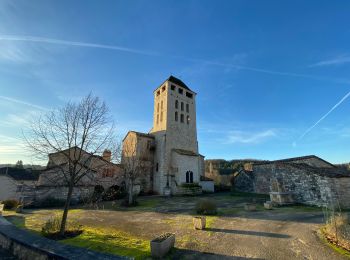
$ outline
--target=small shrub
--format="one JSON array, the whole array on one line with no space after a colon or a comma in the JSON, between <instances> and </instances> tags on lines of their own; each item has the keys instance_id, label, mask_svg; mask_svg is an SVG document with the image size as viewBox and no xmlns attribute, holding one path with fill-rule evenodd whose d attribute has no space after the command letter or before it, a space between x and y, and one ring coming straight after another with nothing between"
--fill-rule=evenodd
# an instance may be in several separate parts
<instances>
[{"instance_id":1,"label":"small shrub","mask_svg":"<svg viewBox=\"0 0 350 260\"><path fill-rule=\"evenodd\" d=\"M102 199L102 200L107 201L111 201L120 199L125 198L125 197L127 194L124 188L114 185L107 189L105 193L103 194Z\"/></svg>"},{"instance_id":2,"label":"small shrub","mask_svg":"<svg viewBox=\"0 0 350 260\"><path fill-rule=\"evenodd\" d=\"M202 200L197 203L196 206L196 210L197 214L210 215L216 215L217 213L217 206L215 202L211 200L205 199L207 200Z\"/></svg>"},{"instance_id":3,"label":"small shrub","mask_svg":"<svg viewBox=\"0 0 350 260\"><path fill-rule=\"evenodd\" d=\"M79 235L83 232L82 229L82 225L79 225L77 222L73 221L67 221L66 226L66 230L65 234L62 238L59 233L61 224L61 217L57 216L54 216L47 220L43 227L42 228L41 232L43 236L54 239L63 239L73 237Z\"/></svg>"},{"instance_id":4,"label":"small shrub","mask_svg":"<svg viewBox=\"0 0 350 260\"><path fill-rule=\"evenodd\" d=\"M17 206L21 204L20 203L18 200L10 199L11 200L6 200L1 203L4 204L4 209L8 210L17 208Z\"/></svg>"},{"instance_id":5,"label":"small shrub","mask_svg":"<svg viewBox=\"0 0 350 260\"><path fill-rule=\"evenodd\" d=\"M97 185L96 187L95 185L94 191L91 197L91 201L94 202L96 202L102 200L102 197L105 190L102 185Z\"/></svg>"}]
</instances>

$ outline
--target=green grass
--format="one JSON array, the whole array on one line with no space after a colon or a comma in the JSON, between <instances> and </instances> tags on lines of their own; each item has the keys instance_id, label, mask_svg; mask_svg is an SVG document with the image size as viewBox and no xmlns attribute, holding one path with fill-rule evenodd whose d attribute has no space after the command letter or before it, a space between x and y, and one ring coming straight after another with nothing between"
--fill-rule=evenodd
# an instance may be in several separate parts
<instances>
[{"instance_id":1,"label":"green grass","mask_svg":"<svg viewBox=\"0 0 350 260\"><path fill-rule=\"evenodd\" d=\"M241 212L243 210L239 208L219 208L218 211L218 215L220 216L231 215L235 215Z\"/></svg>"},{"instance_id":2,"label":"green grass","mask_svg":"<svg viewBox=\"0 0 350 260\"><path fill-rule=\"evenodd\" d=\"M324 228L321 228L319 236L322 241L335 251L340 254L349 258L350 258L350 252L342 248L337 246L329 241L328 240L325 236L325 232Z\"/></svg>"},{"instance_id":3,"label":"green grass","mask_svg":"<svg viewBox=\"0 0 350 260\"><path fill-rule=\"evenodd\" d=\"M206 216L206 228L213 228L213 226L216 221L218 217L214 216Z\"/></svg>"},{"instance_id":4,"label":"green grass","mask_svg":"<svg viewBox=\"0 0 350 260\"><path fill-rule=\"evenodd\" d=\"M322 211L322 208L313 206L299 205L293 205L289 206L285 206L272 208L275 210L279 212L291 212L289 211L298 212L318 212Z\"/></svg>"},{"instance_id":5,"label":"green grass","mask_svg":"<svg viewBox=\"0 0 350 260\"><path fill-rule=\"evenodd\" d=\"M82 234L74 238L68 239L61 241L62 243L71 245L73 246L82 247L100 252L120 255L124 256L135 257L135 259L142 259L150 257L150 241L137 237L133 236L128 233L116 230L111 230L99 229L95 228L87 227Z\"/></svg>"},{"instance_id":6,"label":"green grass","mask_svg":"<svg viewBox=\"0 0 350 260\"><path fill-rule=\"evenodd\" d=\"M250 193L246 192L232 191L230 194L231 196L238 197L236 196L241 197L257 198L261 198L268 199L270 198L269 195L265 194Z\"/></svg>"}]
</instances>

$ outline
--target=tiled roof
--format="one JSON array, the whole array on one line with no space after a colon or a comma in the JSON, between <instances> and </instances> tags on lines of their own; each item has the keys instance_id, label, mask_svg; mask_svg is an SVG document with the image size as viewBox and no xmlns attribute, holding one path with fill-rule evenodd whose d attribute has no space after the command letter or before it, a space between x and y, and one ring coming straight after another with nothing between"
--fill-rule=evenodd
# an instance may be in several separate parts
<instances>
[{"instance_id":1,"label":"tiled roof","mask_svg":"<svg viewBox=\"0 0 350 260\"><path fill-rule=\"evenodd\" d=\"M334 168L336 168L336 166L335 166L329 162L317 156L313 155L309 155L307 156L303 156L290 158L277 160L271 161L264 161L258 162L260 161L254 162L254 165L259 165L275 163L286 163L290 162L303 160L310 159L317 159L333 167Z\"/></svg>"},{"instance_id":2,"label":"tiled roof","mask_svg":"<svg viewBox=\"0 0 350 260\"><path fill-rule=\"evenodd\" d=\"M192 91L184 82L177 78L171 75L167 80L175 84L176 84L181 87L188 90Z\"/></svg>"},{"instance_id":3,"label":"tiled roof","mask_svg":"<svg viewBox=\"0 0 350 260\"><path fill-rule=\"evenodd\" d=\"M0 168L0 175L6 175L14 179L15 180L38 180L40 173L40 171L36 170L23 169L11 167L2 167L4 168Z\"/></svg>"}]
</instances>

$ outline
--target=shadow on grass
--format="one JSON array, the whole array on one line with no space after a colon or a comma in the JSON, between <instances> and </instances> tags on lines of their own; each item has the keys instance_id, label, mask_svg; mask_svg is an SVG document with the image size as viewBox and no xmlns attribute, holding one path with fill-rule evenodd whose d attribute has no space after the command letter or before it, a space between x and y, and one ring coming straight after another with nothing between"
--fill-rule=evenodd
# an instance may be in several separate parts
<instances>
[{"instance_id":1,"label":"shadow on grass","mask_svg":"<svg viewBox=\"0 0 350 260\"><path fill-rule=\"evenodd\" d=\"M195 260L200 259L210 260L214 259L233 260L245 260L249 259L260 260L264 260L261 258L239 257L240 256L231 256L220 254L211 253L207 252L203 252L192 250L187 249L173 248L170 253L165 259L178 260L187 259L191 259Z\"/></svg>"},{"instance_id":2,"label":"shadow on grass","mask_svg":"<svg viewBox=\"0 0 350 260\"><path fill-rule=\"evenodd\" d=\"M25 226L25 218L24 216L14 215L8 215L10 216L5 216L5 220L6 219L10 222L17 227L22 228L26 227Z\"/></svg>"},{"instance_id":3,"label":"shadow on grass","mask_svg":"<svg viewBox=\"0 0 350 260\"><path fill-rule=\"evenodd\" d=\"M290 238L291 236L283 234L274 233L264 232L254 231L236 230L225 229L211 228L207 228L206 231L214 232L218 232L232 234L246 235L259 236L265 237L280 238Z\"/></svg>"}]
</instances>

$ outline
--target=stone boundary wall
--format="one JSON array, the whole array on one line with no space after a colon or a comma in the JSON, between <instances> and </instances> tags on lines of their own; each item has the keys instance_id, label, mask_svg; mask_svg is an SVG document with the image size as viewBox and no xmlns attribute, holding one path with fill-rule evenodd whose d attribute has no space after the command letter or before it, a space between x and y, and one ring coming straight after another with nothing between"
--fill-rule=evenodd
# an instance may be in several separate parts
<instances>
[{"instance_id":1,"label":"stone boundary wall","mask_svg":"<svg viewBox=\"0 0 350 260\"><path fill-rule=\"evenodd\" d=\"M285 192L291 192L295 202L310 205L321 206L325 206L330 203L337 203L337 201L342 208L350 208L350 177L331 177L323 176L319 174L311 172L306 169L299 168L288 164L279 164L265 164L253 166L253 172L239 175L235 180L235 189L246 192L253 192L263 194L268 194L271 190L271 185L272 181L277 180L283 187Z\"/></svg>"},{"instance_id":2,"label":"stone boundary wall","mask_svg":"<svg viewBox=\"0 0 350 260\"><path fill-rule=\"evenodd\" d=\"M66 259L99 260L97 259L106 260L119 260L134 259L126 257L100 253L81 248L65 245L60 243L25 231L16 227L6 220L0 215L0 247L3 248L21 260L41 260Z\"/></svg>"}]
</instances>

